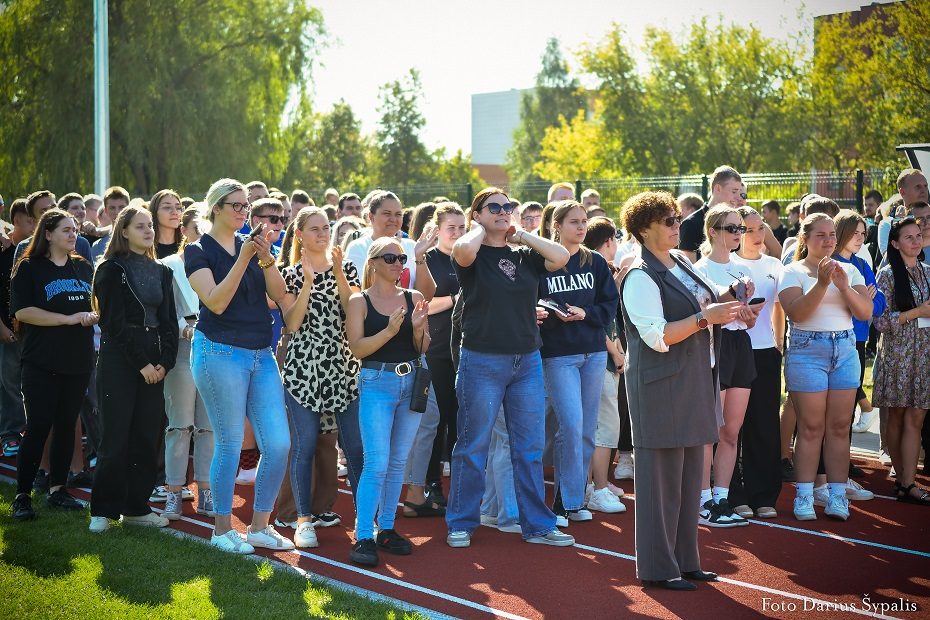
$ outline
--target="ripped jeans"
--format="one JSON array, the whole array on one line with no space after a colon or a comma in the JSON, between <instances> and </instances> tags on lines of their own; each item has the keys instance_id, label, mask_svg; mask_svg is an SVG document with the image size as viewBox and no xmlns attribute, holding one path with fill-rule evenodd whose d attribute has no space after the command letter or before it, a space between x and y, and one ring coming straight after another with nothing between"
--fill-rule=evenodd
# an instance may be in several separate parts
<instances>
[{"instance_id":1,"label":"ripped jeans","mask_svg":"<svg viewBox=\"0 0 930 620\"><path fill-rule=\"evenodd\" d=\"M165 434L165 465L166 483L171 486L187 484L188 461L191 437L194 441L194 462L193 479L199 483L209 483L210 469L214 448L213 430L203 401L194 385L190 363L191 342L183 338L179 340L177 364L166 376L164 383L165 404L168 424Z\"/></svg>"}]
</instances>

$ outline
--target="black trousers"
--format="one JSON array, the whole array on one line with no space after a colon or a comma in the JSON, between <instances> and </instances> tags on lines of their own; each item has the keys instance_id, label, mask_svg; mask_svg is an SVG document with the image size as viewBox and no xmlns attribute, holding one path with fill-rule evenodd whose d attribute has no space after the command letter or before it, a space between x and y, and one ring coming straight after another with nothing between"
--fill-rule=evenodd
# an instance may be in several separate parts
<instances>
[{"instance_id":1,"label":"black trousers","mask_svg":"<svg viewBox=\"0 0 930 620\"><path fill-rule=\"evenodd\" d=\"M50 460L49 483L51 487L65 485L73 451L75 426L89 381L90 373L69 374L57 373L25 361L22 367L22 389L27 422L17 461L17 493L31 494L33 480L38 470L49 433L54 428L49 454Z\"/></svg>"},{"instance_id":2,"label":"black trousers","mask_svg":"<svg viewBox=\"0 0 930 620\"><path fill-rule=\"evenodd\" d=\"M441 462L444 460L451 461L451 453L457 438L457 417L458 403L455 388L456 373L451 357L446 358L427 356L427 364L432 374L432 384L435 394L440 415L439 424L434 438L431 456L427 470L426 477L426 482L435 482L441 480Z\"/></svg>"},{"instance_id":3,"label":"black trousers","mask_svg":"<svg viewBox=\"0 0 930 620\"><path fill-rule=\"evenodd\" d=\"M620 435L618 445L618 450L622 452L633 452L632 435L631 421L625 385L625 374L620 372L619 376L618 409L620 417Z\"/></svg>"},{"instance_id":4,"label":"black trousers","mask_svg":"<svg viewBox=\"0 0 930 620\"><path fill-rule=\"evenodd\" d=\"M163 418L165 414L163 383L147 384L138 369L132 368L123 352L103 343L98 357L97 382L101 439L91 501L91 515L117 519L120 515L142 516L151 512L148 502L157 474L157 454L164 433Z\"/></svg>"},{"instance_id":5,"label":"black trousers","mask_svg":"<svg viewBox=\"0 0 930 620\"><path fill-rule=\"evenodd\" d=\"M738 438L738 460L730 486L729 497L731 505L748 505L755 510L761 507L774 507L782 486L780 462L780 424L781 366L782 356L776 348L753 350L757 374L752 386L744 421Z\"/></svg>"}]
</instances>

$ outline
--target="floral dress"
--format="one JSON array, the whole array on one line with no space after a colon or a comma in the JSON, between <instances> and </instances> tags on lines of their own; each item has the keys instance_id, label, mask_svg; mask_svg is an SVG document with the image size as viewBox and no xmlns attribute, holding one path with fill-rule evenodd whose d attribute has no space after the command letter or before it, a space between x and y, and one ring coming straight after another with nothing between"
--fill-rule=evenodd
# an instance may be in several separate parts
<instances>
[{"instance_id":1,"label":"floral dress","mask_svg":"<svg viewBox=\"0 0 930 620\"><path fill-rule=\"evenodd\" d=\"M345 331L345 312L340 301L336 278L332 268L314 275L314 287L310 297L310 304L300 328L294 333L289 343L282 372L284 387L302 406L321 415L321 433L336 431L335 415L343 413L358 396L358 376L361 364L351 353ZM284 269L282 273L288 294L299 295L304 279L302 266L298 264ZM360 283L355 266L349 261L345 261L343 267L349 286L359 287Z\"/></svg>"},{"instance_id":2,"label":"floral dress","mask_svg":"<svg viewBox=\"0 0 930 620\"><path fill-rule=\"evenodd\" d=\"M913 407L925 409L930 408L930 374L926 373L925 362L927 352L930 348L930 328L919 328L917 320L912 320L903 325L899 323L900 311L895 300L894 279L891 267L887 266L879 271L877 278L877 287L884 293L887 300L886 310L874 322L876 329L881 333L873 370L873 405L880 407ZM907 270L912 293L916 306L930 300L930 267L919 261L916 266Z\"/></svg>"}]
</instances>

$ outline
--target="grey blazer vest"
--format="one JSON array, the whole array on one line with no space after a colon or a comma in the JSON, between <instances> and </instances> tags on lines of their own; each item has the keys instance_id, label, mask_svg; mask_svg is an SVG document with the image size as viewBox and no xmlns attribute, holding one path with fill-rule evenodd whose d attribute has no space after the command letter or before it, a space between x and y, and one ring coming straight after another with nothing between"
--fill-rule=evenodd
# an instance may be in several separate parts
<instances>
[{"instance_id":1,"label":"grey blazer vest","mask_svg":"<svg viewBox=\"0 0 930 620\"><path fill-rule=\"evenodd\" d=\"M652 449L690 447L717 442L723 421L717 369L710 366L710 334L702 329L684 341L670 346L667 352L657 352L644 342L624 307L623 316L628 342L625 381L631 419L633 443L635 447ZM672 322L694 315L701 310L698 301L668 268L646 248L642 248L642 261L636 267L648 275L659 287L665 320ZM672 253L673 257L680 267L693 276L696 281L706 288L716 303L716 291L706 285L696 274L688 261ZM713 325L715 359L719 360L721 333L720 325Z\"/></svg>"}]
</instances>

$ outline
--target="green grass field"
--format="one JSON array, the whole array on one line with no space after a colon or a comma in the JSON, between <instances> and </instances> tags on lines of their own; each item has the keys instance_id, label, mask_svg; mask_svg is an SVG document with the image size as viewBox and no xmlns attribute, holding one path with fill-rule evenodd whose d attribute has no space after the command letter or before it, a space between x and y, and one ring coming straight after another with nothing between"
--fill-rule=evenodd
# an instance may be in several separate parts
<instances>
[{"instance_id":1,"label":"green grass field","mask_svg":"<svg viewBox=\"0 0 930 620\"><path fill-rule=\"evenodd\" d=\"M88 514L48 510L43 500L33 501L39 519L21 524L8 517L15 489L9 485L0 483L0 618L124 619L175 618L275 618L281 620L293 618L366 618L395 619L420 617L404 611L310 581L301 576L220 552L206 545L147 528L117 526L101 536L87 531Z\"/></svg>"}]
</instances>

